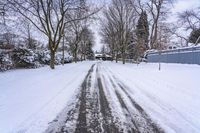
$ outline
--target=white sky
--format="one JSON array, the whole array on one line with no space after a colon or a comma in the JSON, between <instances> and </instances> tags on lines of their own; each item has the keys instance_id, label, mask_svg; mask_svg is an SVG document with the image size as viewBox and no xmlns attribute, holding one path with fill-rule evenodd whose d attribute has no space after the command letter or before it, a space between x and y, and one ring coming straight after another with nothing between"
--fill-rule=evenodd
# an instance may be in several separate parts
<instances>
[{"instance_id":1,"label":"white sky","mask_svg":"<svg viewBox=\"0 0 200 133\"><path fill-rule=\"evenodd\" d=\"M169 22L174 22L178 19L175 19L178 17L176 16L178 12L181 12L189 9L193 9L199 7L200 7L200 0L176 0L174 3L173 8L171 10L172 14L169 18ZM99 30L99 26L98 23L94 23L96 24L92 24L92 26L91 26L93 31L95 34L95 46L93 48L95 52L97 50L98 52L101 48L103 44L101 43L101 39L99 33L98 35ZM98 3L98 4L102 2L104 3L109 1L111 0L96 0L94 1Z\"/></svg>"},{"instance_id":2,"label":"white sky","mask_svg":"<svg viewBox=\"0 0 200 133\"><path fill-rule=\"evenodd\" d=\"M200 6L200 0L176 0L175 4L174 5L174 9L171 10L174 12L179 12L189 9L195 8L199 6Z\"/></svg>"},{"instance_id":3,"label":"white sky","mask_svg":"<svg viewBox=\"0 0 200 133\"><path fill-rule=\"evenodd\" d=\"M169 17L169 21L170 21L172 22L177 20L176 17L177 17L177 13L185 11L185 10L194 9L198 7L200 7L200 0L176 0L174 4L172 9L171 10L172 14L170 18Z\"/></svg>"}]
</instances>

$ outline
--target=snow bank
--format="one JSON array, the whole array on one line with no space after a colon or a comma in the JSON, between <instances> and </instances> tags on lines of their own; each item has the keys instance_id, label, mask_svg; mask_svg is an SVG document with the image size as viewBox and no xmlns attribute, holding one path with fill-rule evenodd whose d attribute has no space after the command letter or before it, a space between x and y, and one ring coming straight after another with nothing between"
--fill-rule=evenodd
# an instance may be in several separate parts
<instances>
[{"instance_id":1,"label":"snow bank","mask_svg":"<svg viewBox=\"0 0 200 133\"><path fill-rule=\"evenodd\" d=\"M64 66L58 66L55 70L51 70L49 67L45 67L37 69L33 69L25 70L24 69L12 71L5 72L0 74L0 133L16 132L37 133L42 132L48 127L48 123L52 121L57 115L70 101L72 97L76 92L79 86L82 82L89 69L94 62L80 62L76 64L75 63L67 64Z\"/></svg>"}]
</instances>

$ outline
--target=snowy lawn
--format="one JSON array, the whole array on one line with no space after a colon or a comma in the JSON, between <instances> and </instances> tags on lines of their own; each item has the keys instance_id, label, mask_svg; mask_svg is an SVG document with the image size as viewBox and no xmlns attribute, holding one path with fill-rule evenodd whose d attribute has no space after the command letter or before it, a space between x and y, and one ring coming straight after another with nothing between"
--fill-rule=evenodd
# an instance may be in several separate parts
<instances>
[{"instance_id":1,"label":"snowy lawn","mask_svg":"<svg viewBox=\"0 0 200 133\"><path fill-rule=\"evenodd\" d=\"M158 71L158 64L144 63L138 65L134 64L126 64L124 65L120 63L110 62L102 62L100 66L99 73L104 75L105 79L109 79L109 75L116 78L116 82L118 81L126 86L126 90L129 94L148 114L154 121L168 132L189 133L193 132L198 133L200 132L200 87L199 81L200 69L199 65L167 64L162 64L161 71ZM0 73L0 133L17 132L23 133L25 132L38 133L43 132L62 110L74 100L77 93L78 95L78 89L91 66L97 62L81 62L77 63L67 64L64 66L58 66L54 71L47 67L36 69L18 70L14 70L3 73ZM111 90L108 85L105 84L104 86Z\"/></svg>"},{"instance_id":2,"label":"snowy lawn","mask_svg":"<svg viewBox=\"0 0 200 133\"><path fill-rule=\"evenodd\" d=\"M0 73L0 133L17 132L29 132L36 133L43 132L47 127L49 122L51 122L57 115L70 101L75 94L78 88L82 82L89 69L94 62L80 62L76 64L75 63L67 64L64 66L57 66L55 70L52 70L48 67L40 68L38 69L14 70L2 73Z\"/></svg>"},{"instance_id":3,"label":"snowy lawn","mask_svg":"<svg viewBox=\"0 0 200 133\"><path fill-rule=\"evenodd\" d=\"M130 93L134 99L138 102L151 117L157 123L168 132L189 133L193 132L198 133L200 132L200 78L200 65L169 64L162 64L161 71L158 71L158 64L144 63L138 65L134 64L129 64L123 65L120 63L105 62L101 64L114 75L118 79L126 85L130 89Z\"/></svg>"}]
</instances>

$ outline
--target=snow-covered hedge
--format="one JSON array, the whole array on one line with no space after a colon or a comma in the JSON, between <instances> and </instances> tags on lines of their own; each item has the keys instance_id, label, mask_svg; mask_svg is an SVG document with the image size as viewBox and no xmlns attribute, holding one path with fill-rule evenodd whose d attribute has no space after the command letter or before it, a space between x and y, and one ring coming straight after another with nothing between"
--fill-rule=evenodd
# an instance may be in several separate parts
<instances>
[{"instance_id":1,"label":"snow-covered hedge","mask_svg":"<svg viewBox=\"0 0 200 133\"><path fill-rule=\"evenodd\" d=\"M12 59L14 63L16 68L36 68L41 66L41 64L39 62L38 54L34 53L33 50L25 48L26 47L17 47L19 48L15 48L12 53Z\"/></svg>"},{"instance_id":2,"label":"snow-covered hedge","mask_svg":"<svg viewBox=\"0 0 200 133\"><path fill-rule=\"evenodd\" d=\"M50 62L50 54L49 50L38 50L37 49L36 54L38 54L38 59L40 63L40 64L44 64L48 65Z\"/></svg>"},{"instance_id":3,"label":"snow-covered hedge","mask_svg":"<svg viewBox=\"0 0 200 133\"><path fill-rule=\"evenodd\" d=\"M59 53L56 53L55 63L57 64L61 64L62 62L63 57L62 52L57 52ZM71 56L67 53L65 53L64 56L64 63L71 63L73 61L73 57Z\"/></svg>"},{"instance_id":4,"label":"snow-covered hedge","mask_svg":"<svg viewBox=\"0 0 200 133\"><path fill-rule=\"evenodd\" d=\"M49 65L50 63L50 52L48 49L34 50L29 49L25 47L16 47L14 50L7 52L0 51L0 71L3 71L8 70L14 68L37 68L45 65ZM62 52L57 52L55 56L55 63L56 65L60 65L62 62L63 57ZM73 57L71 56L67 53L65 53L64 59L64 63L69 63L73 61Z\"/></svg>"},{"instance_id":5,"label":"snow-covered hedge","mask_svg":"<svg viewBox=\"0 0 200 133\"><path fill-rule=\"evenodd\" d=\"M0 71L5 71L13 68L14 67L11 57L10 58L9 54L2 54L1 52L0 57Z\"/></svg>"}]
</instances>

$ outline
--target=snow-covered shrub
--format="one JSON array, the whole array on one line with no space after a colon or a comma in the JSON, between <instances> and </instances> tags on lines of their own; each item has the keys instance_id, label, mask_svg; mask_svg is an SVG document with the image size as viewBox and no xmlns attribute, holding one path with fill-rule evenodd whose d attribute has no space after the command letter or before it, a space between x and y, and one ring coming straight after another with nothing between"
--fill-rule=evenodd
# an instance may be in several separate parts
<instances>
[{"instance_id":1,"label":"snow-covered shrub","mask_svg":"<svg viewBox=\"0 0 200 133\"><path fill-rule=\"evenodd\" d=\"M50 51L48 50L40 50L36 52L38 55L38 59L41 64L45 64L46 65L50 64L50 58L51 60L50 55Z\"/></svg>"},{"instance_id":2,"label":"snow-covered shrub","mask_svg":"<svg viewBox=\"0 0 200 133\"><path fill-rule=\"evenodd\" d=\"M58 52L57 54L56 52L55 64L61 64L63 59L63 55L62 52ZM73 57L71 56L67 53L65 53L64 56L64 63L71 63L73 61Z\"/></svg>"},{"instance_id":3,"label":"snow-covered shrub","mask_svg":"<svg viewBox=\"0 0 200 133\"><path fill-rule=\"evenodd\" d=\"M65 54L65 58L64 59L65 63L71 63L74 59L71 55L67 54Z\"/></svg>"},{"instance_id":4,"label":"snow-covered shrub","mask_svg":"<svg viewBox=\"0 0 200 133\"><path fill-rule=\"evenodd\" d=\"M13 64L12 60L9 55L10 54L5 54L1 53L0 56L0 71L5 71L13 68Z\"/></svg>"},{"instance_id":5,"label":"snow-covered shrub","mask_svg":"<svg viewBox=\"0 0 200 133\"><path fill-rule=\"evenodd\" d=\"M60 65L62 62L62 54L60 53L56 53L55 58L55 63L56 65Z\"/></svg>"},{"instance_id":6,"label":"snow-covered shrub","mask_svg":"<svg viewBox=\"0 0 200 133\"><path fill-rule=\"evenodd\" d=\"M2 54L1 50L0 53L0 71L3 71L14 68L36 68L40 67L44 65L49 65L51 60L50 53L51 52L47 49L41 49L35 50L29 49L25 47L21 46L18 47L6 54ZM62 52L57 52L55 56L55 65L60 65L62 62L63 57ZM65 53L64 59L64 63L69 63L73 61L73 57L71 56L67 53Z\"/></svg>"},{"instance_id":7,"label":"snow-covered shrub","mask_svg":"<svg viewBox=\"0 0 200 133\"><path fill-rule=\"evenodd\" d=\"M14 62L16 68L36 68L41 66L39 62L38 55L39 54L35 54L33 51L33 50L25 48L26 47L18 47L19 48L15 48L13 51L12 55L12 59Z\"/></svg>"}]
</instances>

